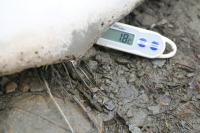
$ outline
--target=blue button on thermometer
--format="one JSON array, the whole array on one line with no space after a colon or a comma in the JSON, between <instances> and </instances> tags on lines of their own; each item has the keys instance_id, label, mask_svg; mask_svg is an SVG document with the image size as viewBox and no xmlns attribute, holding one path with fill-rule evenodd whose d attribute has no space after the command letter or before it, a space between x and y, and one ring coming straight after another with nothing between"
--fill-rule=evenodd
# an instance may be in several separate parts
<instances>
[{"instance_id":1,"label":"blue button on thermometer","mask_svg":"<svg viewBox=\"0 0 200 133\"><path fill-rule=\"evenodd\" d=\"M148 58L168 58L172 57L176 54L177 48L174 42L158 33L144 29L117 22L118 23L113 24L107 31L103 33L102 37L98 39L97 44L103 46L125 52L141 56ZM166 54L164 54L165 49L167 44L171 45L172 51Z\"/></svg>"}]
</instances>

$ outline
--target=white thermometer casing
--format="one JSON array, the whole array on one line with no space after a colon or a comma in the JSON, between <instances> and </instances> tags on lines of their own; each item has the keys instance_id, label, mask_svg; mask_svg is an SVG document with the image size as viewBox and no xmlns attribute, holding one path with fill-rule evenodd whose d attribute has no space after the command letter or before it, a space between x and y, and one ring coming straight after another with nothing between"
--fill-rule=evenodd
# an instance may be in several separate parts
<instances>
[{"instance_id":1,"label":"white thermometer casing","mask_svg":"<svg viewBox=\"0 0 200 133\"><path fill-rule=\"evenodd\" d=\"M134 36L131 44L126 44L119 41L114 41L111 39L106 39L106 38L102 36L102 37L98 39L97 44L102 46L114 49L132 54L133 54L148 58L169 58L175 55L176 51L176 46L172 41L167 38L163 36L158 33L148 30L125 24L117 22L111 26L109 30L114 30L119 31L122 33L126 33L131 34ZM166 47L166 43L169 43L171 46L173 51L167 54L163 54L163 51L164 53Z\"/></svg>"}]
</instances>

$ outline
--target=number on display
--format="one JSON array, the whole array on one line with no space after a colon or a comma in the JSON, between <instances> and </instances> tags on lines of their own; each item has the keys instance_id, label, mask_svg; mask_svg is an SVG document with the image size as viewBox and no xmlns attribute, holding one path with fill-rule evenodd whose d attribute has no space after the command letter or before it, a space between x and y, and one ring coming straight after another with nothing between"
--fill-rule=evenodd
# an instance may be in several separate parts
<instances>
[{"instance_id":1,"label":"number on display","mask_svg":"<svg viewBox=\"0 0 200 133\"><path fill-rule=\"evenodd\" d=\"M129 39L128 41L129 36L130 35L126 33L122 33L119 40L120 42L129 44Z\"/></svg>"}]
</instances>

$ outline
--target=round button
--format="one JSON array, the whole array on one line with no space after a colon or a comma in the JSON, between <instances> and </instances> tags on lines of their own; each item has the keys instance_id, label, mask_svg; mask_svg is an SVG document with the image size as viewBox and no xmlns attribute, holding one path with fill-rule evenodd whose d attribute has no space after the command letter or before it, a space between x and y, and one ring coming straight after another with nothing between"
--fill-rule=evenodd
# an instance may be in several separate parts
<instances>
[{"instance_id":1,"label":"round button","mask_svg":"<svg viewBox=\"0 0 200 133\"><path fill-rule=\"evenodd\" d=\"M138 45L141 47L145 47L145 44L139 43Z\"/></svg>"},{"instance_id":2,"label":"round button","mask_svg":"<svg viewBox=\"0 0 200 133\"><path fill-rule=\"evenodd\" d=\"M155 51L159 48L154 47L150 47L150 49Z\"/></svg>"},{"instance_id":3,"label":"round button","mask_svg":"<svg viewBox=\"0 0 200 133\"><path fill-rule=\"evenodd\" d=\"M141 47L146 47L146 45L147 39L143 38L140 38L138 41L138 46Z\"/></svg>"},{"instance_id":4,"label":"round button","mask_svg":"<svg viewBox=\"0 0 200 133\"><path fill-rule=\"evenodd\" d=\"M153 41L152 44L157 45L159 45L159 43L155 41Z\"/></svg>"},{"instance_id":5,"label":"round button","mask_svg":"<svg viewBox=\"0 0 200 133\"><path fill-rule=\"evenodd\" d=\"M143 42L147 42L148 41L144 38L140 38L139 40Z\"/></svg>"}]
</instances>

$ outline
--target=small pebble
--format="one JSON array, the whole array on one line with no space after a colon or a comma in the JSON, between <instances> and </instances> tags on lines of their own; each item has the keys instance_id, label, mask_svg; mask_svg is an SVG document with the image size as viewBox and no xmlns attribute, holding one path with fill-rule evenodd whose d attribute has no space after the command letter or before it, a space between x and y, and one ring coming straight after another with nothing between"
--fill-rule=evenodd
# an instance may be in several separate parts
<instances>
[{"instance_id":1,"label":"small pebble","mask_svg":"<svg viewBox=\"0 0 200 133\"><path fill-rule=\"evenodd\" d=\"M128 79L128 83L133 83L137 78L135 73L131 73Z\"/></svg>"},{"instance_id":2,"label":"small pebble","mask_svg":"<svg viewBox=\"0 0 200 133\"><path fill-rule=\"evenodd\" d=\"M197 56L200 60L200 54L199 54Z\"/></svg>"},{"instance_id":3,"label":"small pebble","mask_svg":"<svg viewBox=\"0 0 200 133\"><path fill-rule=\"evenodd\" d=\"M17 84L14 82L10 82L6 84L5 87L5 92L6 94L14 92L17 88Z\"/></svg>"},{"instance_id":4,"label":"small pebble","mask_svg":"<svg viewBox=\"0 0 200 133\"><path fill-rule=\"evenodd\" d=\"M120 64L125 65L129 63L129 60L126 59L121 57L118 57L116 60L116 62Z\"/></svg>"},{"instance_id":5,"label":"small pebble","mask_svg":"<svg viewBox=\"0 0 200 133\"><path fill-rule=\"evenodd\" d=\"M98 62L93 60L89 60L88 65L91 70L96 70L98 65Z\"/></svg>"},{"instance_id":6,"label":"small pebble","mask_svg":"<svg viewBox=\"0 0 200 133\"><path fill-rule=\"evenodd\" d=\"M33 78L27 79L30 81L26 81L30 83L29 86L30 84L30 91L33 92L40 92L44 90L44 88L40 80L38 79L40 78L35 77Z\"/></svg>"},{"instance_id":7,"label":"small pebble","mask_svg":"<svg viewBox=\"0 0 200 133\"><path fill-rule=\"evenodd\" d=\"M112 60L111 59L109 54L107 53L101 53L103 54L98 54L95 56L95 60L100 63L111 63Z\"/></svg>"},{"instance_id":8,"label":"small pebble","mask_svg":"<svg viewBox=\"0 0 200 133\"><path fill-rule=\"evenodd\" d=\"M22 82L19 87L19 90L23 92L28 92L30 90L30 86L26 83Z\"/></svg>"},{"instance_id":9,"label":"small pebble","mask_svg":"<svg viewBox=\"0 0 200 133\"><path fill-rule=\"evenodd\" d=\"M141 132L140 128L137 127L133 124L129 124L128 127L129 125L129 129L131 133L142 133L142 130Z\"/></svg>"},{"instance_id":10,"label":"small pebble","mask_svg":"<svg viewBox=\"0 0 200 133\"><path fill-rule=\"evenodd\" d=\"M169 22L165 19L163 19L156 24L159 26L161 26L167 24Z\"/></svg>"},{"instance_id":11,"label":"small pebble","mask_svg":"<svg viewBox=\"0 0 200 133\"><path fill-rule=\"evenodd\" d=\"M198 94L197 96L196 94L196 99L200 100L200 94Z\"/></svg>"},{"instance_id":12,"label":"small pebble","mask_svg":"<svg viewBox=\"0 0 200 133\"><path fill-rule=\"evenodd\" d=\"M134 114L133 113L131 109L129 109L126 115L128 116L126 117L133 117Z\"/></svg>"},{"instance_id":13,"label":"small pebble","mask_svg":"<svg viewBox=\"0 0 200 133\"><path fill-rule=\"evenodd\" d=\"M164 106L168 106L170 104L171 100L170 96L164 95L165 96L161 96L159 100L160 105Z\"/></svg>"},{"instance_id":14,"label":"small pebble","mask_svg":"<svg viewBox=\"0 0 200 133\"><path fill-rule=\"evenodd\" d=\"M160 106L158 105L154 106L151 106L147 108L151 111L152 111L153 114L158 114L160 111Z\"/></svg>"},{"instance_id":15,"label":"small pebble","mask_svg":"<svg viewBox=\"0 0 200 133\"><path fill-rule=\"evenodd\" d=\"M193 73L189 73L188 72L187 77L192 77L196 75Z\"/></svg>"},{"instance_id":16,"label":"small pebble","mask_svg":"<svg viewBox=\"0 0 200 133\"><path fill-rule=\"evenodd\" d=\"M132 110L133 112L133 117L130 118L128 122L129 123L133 124L137 126L142 126L144 124L147 117L147 113L142 110L138 109Z\"/></svg>"},{"instance_id":17,"label":"small pebble","mask_svg":"<svg viewBox=\"0 0 200 133\"><path fill-rule=\"evenodd\" d=\"M174 28L175 27L171 24L168 24L169 29L170 28Z\"/></svg>"},{"instance_id":18,"label":"small pebble","mask_svg":"<svg viewBox=\"0 0 200 133\"><path fill-rule=\"evenodd\" d=\"M161 68L165 65L166 61L167 60L157 60L159 59L155 60L152 61L154 68Z\"/></svg>"},{"instance_id":19,"label":"small pebble","mask_svg":"<svg viewBox=\"0 0 200 133\"><path fill-rule=\"evenodd\" d=\"M177 108L177 115L181 117L182 118L184 118L192 116L195 112L194 106L189 102L185 103L181 105Z\"/></svg>"}]
</instances>

